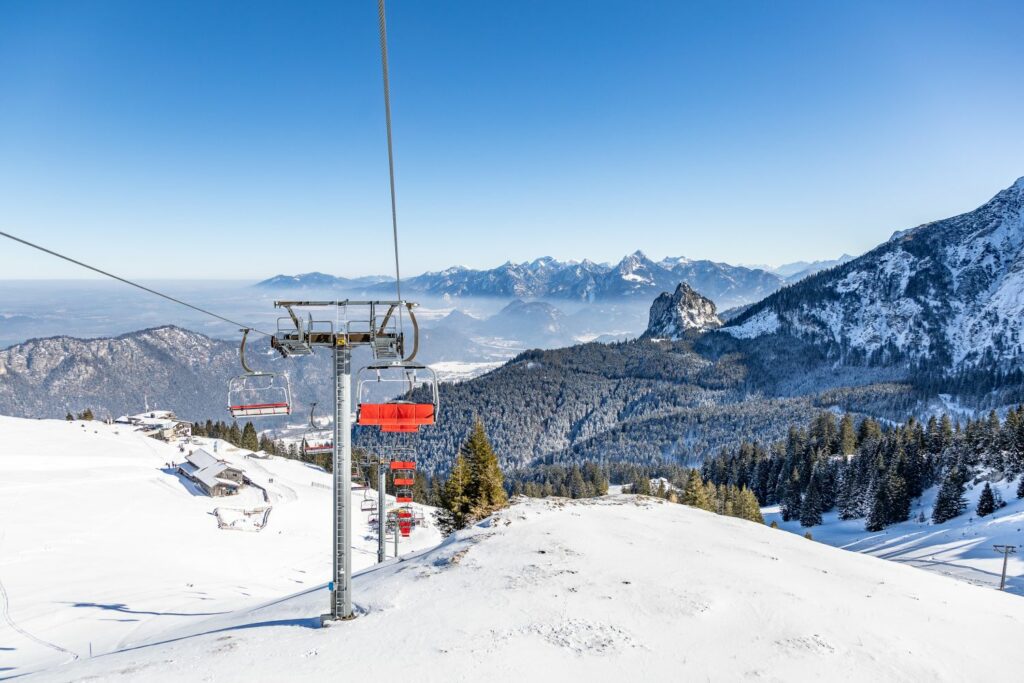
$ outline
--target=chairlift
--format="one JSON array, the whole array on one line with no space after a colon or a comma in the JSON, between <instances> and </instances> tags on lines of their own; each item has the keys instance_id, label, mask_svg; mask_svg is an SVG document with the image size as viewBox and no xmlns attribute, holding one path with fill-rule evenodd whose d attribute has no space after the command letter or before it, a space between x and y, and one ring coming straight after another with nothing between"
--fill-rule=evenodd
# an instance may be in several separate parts
<instances>
[{"instance_id":1,"label":"chairlift","mask_svg":"<svg viewBox=\"0 0 1024 683\"><path fill-rule=\"evenodd\" d=\"M360 504L360 511L365 512L375 513L377 510L377 502L372 499L363 499Z\"/></svg>"},{"instance_id":2,"label":"chairlift","mask_svg":"<svg viewBox=\"0 0 1024 683\"><path fill-rule=\"evenodd\" d=\"M302 451L304 455L328 454L333 453L333 432L330 430L326 430L317 425L314 418L314 413L317 402L311 403L310 416L310 425L303 437L302 442Z\"/></svg>"},{"instance_id":3,"label":"chairlift","mask_svg":"<svg viewBox=\"0 0 1024 683\"><path fill-rule=\"evenodd\" d=\"M417 432L421 426L434 425L439 403L437 376L431 368L420 364L398 361L399 362L371 364L359 371L357 389L358 394L357 424L364 426L379 426L383 432Z\"/></svg>"},{"instance_id":4,"label":"chairlift","mask_svg":"<svg viewBox=\"0 0 1024 683\"><path fill-rule=\"evenodd\" d=\"M228 410L234 418L247 417L259 417L291 414L291 396L290 385L287 374L279 374L252 370L247 364L245 356L245 346L249 329L242 329L243 335L239 353L244 374L231 378L228 383Z\"/></svg>"}]
</instances>

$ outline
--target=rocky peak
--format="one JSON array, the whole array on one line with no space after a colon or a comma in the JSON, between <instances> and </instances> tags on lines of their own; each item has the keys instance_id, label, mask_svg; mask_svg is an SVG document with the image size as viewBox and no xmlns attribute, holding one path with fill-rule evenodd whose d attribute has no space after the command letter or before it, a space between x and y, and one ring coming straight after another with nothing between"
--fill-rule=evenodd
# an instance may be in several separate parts
<instances>
[{"instance_id":1,"label":"rocky peak","mask_svg":"<svg viewBox=\"0 0 1024 683\"><path fill-rule=\"evenodd\" d=\"M720 327L722 322L717 315L715 303L698 293L686 283L680 283L674 293L664 292L656 298L651 307L648 327L644 336L650 338L658 338L679 339L688 330L701 331Z\"/></svg>"}]
</instances>

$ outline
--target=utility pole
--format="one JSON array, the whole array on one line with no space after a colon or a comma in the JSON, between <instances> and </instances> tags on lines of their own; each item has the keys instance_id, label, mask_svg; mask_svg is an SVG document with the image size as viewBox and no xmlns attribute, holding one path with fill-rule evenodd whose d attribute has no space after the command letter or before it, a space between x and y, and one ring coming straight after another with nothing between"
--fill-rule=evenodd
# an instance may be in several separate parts
<instances>
[{"instance_id":1,"label":"utility pole","mask_svg":"<svg viewBox=\"0 0 1024 683\"><path fill-rule=\"evenodd\" d=\"M1007 567L1009 554L1017 552L1017 546L1013 545L1000 545L993 545L995 551L1004 555L1004 559L1002 567L1001 581L1000 583L999 590L1005 590Z\"/></svg>"}]
</instances>

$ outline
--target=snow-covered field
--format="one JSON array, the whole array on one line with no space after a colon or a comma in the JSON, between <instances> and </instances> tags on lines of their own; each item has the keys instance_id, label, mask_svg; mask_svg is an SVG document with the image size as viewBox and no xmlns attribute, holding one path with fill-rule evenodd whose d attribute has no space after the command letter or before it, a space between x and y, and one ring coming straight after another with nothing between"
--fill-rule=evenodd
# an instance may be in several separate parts
<instances>
[{"instance_id":1,"label":"snow-covered field","mask_svg":"<svg viewBox=\"0 0 1024 683\"><path fill-rule=\"evenodd\" d=\"M28 680L260 681L405 679L420 681L627 680L958 681L999 679L1023 665L1024 616L1018 598L868 556L846 552L763 526L653 499L619 495L587 501L526 500L433 548L360 573L354 581L358 618L322 629L316 627L327 594L324 586L296 587L289 597L168 627L117 653L79 661L41 673Z\"/></svg>"},{"instance_id":2,"label":"snow-covered field","mask_svg":"<svg viewBox=\"0 0 1024 683\"><path fill-rule=\"evenodd\" d=\"M178 448L144 436L124 426L89 422L39 421L0 417L0 679L79 658L102 655L162 634L324 583L331 577L331 482L329 474L300 462L280 458L258 459L219 441L216 455L235 465L266 490L268 501L258 488L247 487L236 497L208 498L165 466L185 458ZM376 562L376 543L361 512L355 531L354 568L365 568ZM240 510L270 507L264 528L257 530L218 529L218 518L234 521L246 516ZM400 552L437 545L441 536L434 528L422 528L400 542ZM236 528L253 529L255 518L235 524ZM212 452L212 440L198 439ZM364 495L353 492L354 502Z\"/></svg>"},{"instance_id":3,"label":"snow-covered field","mask_svg":"<svg viewBox=\"0 0 1024 683\"><path fill-rule=\"evenodd\" d=\"M1020 553L1009 556L1006 591L1024 596L1024 501L1015 498L1016 481L1005 481L992 486L1008 502L1006 506L981 519L973 513L984 484L977 484L966 492L967 512L938 526L930 521L938 487L929 489L913 506L910 521L891 526L880 532L864 531L864 519L840 521L836 511L823 515L824 524L810 528L801 527L797 521L783 522L777 505L761 509L766 523L777 522L780 528L802 535L809 530L815 541L917 567L990 588L998 588L1004 558L993 549L994 544L1017 545ZM926 521L918 521L922 512ZM1024 610L1024 602L1018 608Z\"/></svg>"}]
</instances>

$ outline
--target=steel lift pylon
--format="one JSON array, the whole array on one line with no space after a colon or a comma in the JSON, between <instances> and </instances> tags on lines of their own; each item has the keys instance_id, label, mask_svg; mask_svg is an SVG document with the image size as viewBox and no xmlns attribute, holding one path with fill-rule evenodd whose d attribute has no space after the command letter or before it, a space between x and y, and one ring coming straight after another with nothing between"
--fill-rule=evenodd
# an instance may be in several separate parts
<instances>
[{"instance_id":1,"label":"steel lift pylon","mask_svg":"<svg viewBox=\"0 0 1024 683\"><path fill-rule=\"evenodd\" d=\"M352 524L355 511L352 507L352 444L353 408L351 392L351 356L353 347L364 346L370 349L375 362L372 367L378 375L384 370L393 369L401 371L411 368L411 374L424 384L432 382L431 401L416 403L404 399L370 403L372 417L360 422L395 431L414 431L422 424L433 424L437 406L437 382L431 370L412 363L418 350L418 326L413 310L416 304L400 300L384 301L344 301L274 301L275 307L285 309L289 315L278 319L277 334L271 337L271 346L286 357L312 354L317 347L331 349L333 356L334 381L333 498L333 564L330 599L330 611L321 617L321 623L355 618L352 607ZM315 320L310 312L305 320L297 314L297 309L335 309L334 320ZM413 349L406 355L403 316L408 316L413 332ZM383 544L384 512L382 504L378 512L380 544ZM382 425L374 421L382 413L387 413L388 425ZM360 311L359 320L352 320L348 315L351 310ZM378 548L378 561L383 561L382 548ZM383 499L383 486L379 483L379 495ZM402 407L388 411L381 406ZM407 420L395 425L394 419Z\"/></svg>"}]
</instances>

